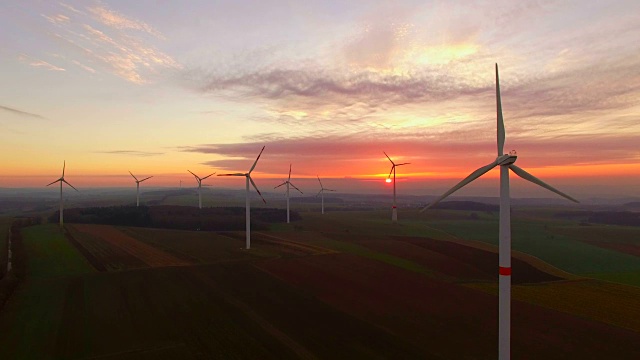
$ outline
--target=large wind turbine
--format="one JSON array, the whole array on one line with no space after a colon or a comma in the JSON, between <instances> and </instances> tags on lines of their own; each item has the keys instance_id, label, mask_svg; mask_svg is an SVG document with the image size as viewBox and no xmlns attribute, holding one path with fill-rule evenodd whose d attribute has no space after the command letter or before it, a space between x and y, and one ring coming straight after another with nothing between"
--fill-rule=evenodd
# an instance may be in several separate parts
<instances>
[{"instance_id":1,"label":"large wind turbine","mask_svg":"<svg viewBox=\"0 0 640 360\"><path fill-rule=\"evenodd\" d=\"M321 187L321 189L316 196L321 195L322 210L322 214L324 214L324 192L327 191L337 191L335 190L324 188L318 175L317 177Z\"/></svg>"},{"instance_id":2,"label":"large wind turbine","mask_svg":"<svg viewBox=\"0 0 640 360\"><path fill-rule=\"evenodd\" d=\"M199 177L195 174L189 170L188 170L195 178L197 180L198 186L199 205L200 210L202 208L201 191L202 181L215 174L215 172L202 178Z\"/></svg>"},{"instance_id":3,"label":"large wind turbine","mask_svg":"<svg viewBox=\"0 0 640 360\"><path fill-rule=\"evenodd\" d=\"M262 199L262 200L266 205L266 200L262 196L256 185L251 177L251 172L254 170L261 155L264 150L265 146L264 145L253 165L247 173L240 173L220 174L217 176L244 176L246 179L246 249L250 249L250 211L249 182L253 186Z\"/></svg>"},{"instance_id":4,"label":"large wind turbine","mask_svg":"<svg viewBox=\"0 0 640 360\"><path fill-rule=\"evenodd\" d=\"M288 179L286 180L281 184L275 187L274 188L274 189L284 185L286 185L286 192L287 212L287 223L290 223L290 209L289 211L290 186L297 190L298 191L302 194L304 193L294 185L290 182L291 176L291 163L290 165L290 169Z\"/></svg>"},{"instance_id":5,"label":"large wind turbine","mask_svg":"<svg viewBox=\"0 0 640 360\"><path fill-rule=\"evenodd\" d=\"M397 216L396 195L396 167L399 166L409 164L411 163L405 163L395 164L391 158L385 153L387 152L383 152L392 164L392 166L389 174L388 177L389 178L391 177L391 173L393 173L393 199L392 216L392 220L393 222L397 222Z\"/></svg>"},{"instance_id":6,"label":"large wind turbine","mask_svg":"<svg viewBox=\"0 0 640 360\"><path fill-rule=\"evenodd\" d=\"M577 200L545 183L514 164L517 158L515 150L508 154L504 154L505 131L503 119L499 84L498 65L495 65L496 77L497 130L497 158L491 163L476 170L448 191L420 211L428 209L459 189L486 173L495 167L500 165L500 203L499 234L499 360L510 360L510 356L511 274L511 239L510 216L509 169L522 178L558 194L572 201L577 202Z\"/></svg>"},{"instance_id":7,"label":"large wind turbine","mask_svg":"<svg viewBox=\"0 0 640 360\"><path fill-rule=\"evenodd\" d=\"M66 165L66 161L63 162L63 167L62 176L58 179L48 184L47 186L49 186L57 182L60 182L60 197L59 218L59 222L61 229L63 226L63 203L62 184L63 182L75 190L78 191L77 189L64 179L64 174Z\"/></svg>"},{"instance_id":8,"label":"large wind turbine","mask_svg":"<svg viewBox=\"0 0 640 360\"><path fill-rule=\"evenodd\" d=\"M153 177L154 176L150 176L141 180L138 180L129 170L129 172L134 179L135 179L137 191L136 194L136 205L138 208L139 204L139 189L140 183L148 179Z\"/></svg>"}]
</instances>

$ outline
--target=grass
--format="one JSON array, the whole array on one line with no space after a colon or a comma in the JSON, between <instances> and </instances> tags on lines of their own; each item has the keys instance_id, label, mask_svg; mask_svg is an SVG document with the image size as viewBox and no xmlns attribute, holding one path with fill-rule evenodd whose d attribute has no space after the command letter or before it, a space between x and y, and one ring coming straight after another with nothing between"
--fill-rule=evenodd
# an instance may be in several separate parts
<instances>
[{"instance_id":1,"label":"grass","mask_svg":"<svg viewBox=\"0 0 640 360\"><path fill-rule=\"evenodd\" d=\"M533 285L513 285L512 290L513 298L522 301L576 315L583 318L594 320L640 332L640 288L605 282L597 280L583 280L579 281L557 282ZM497 284L493 283L489 284L469 284L468 286L492 293L497 295Z\"/></svg>"},{"instance_id":2,"label":"grass","mask_svg":"<svg viewBox=\"0 0 640 360\"><path fill-rule=\"evenodd\" d=\"M413 272L429 275L433 275L433 272L412 261L380 252L377 252L362 246L348 242L329 239L318 241L316 244L342 252L348 253L375 260L407 270Z\"/></svg>"},{"instance_id":3,"label":"grass","mask_svg":"<svg viewBox=\"0 0 640 360\"><path fill-rule=\"evenodd\" d=\"M423 315L402 306L383 308L379 316L368 319L335 307L301 286L294 286L258 269L259 264L285 262L292 259L304 263L343 256L352 260L333 263L338 278L352 276L362 280L362 288L357 291L346 280L343 293L335 292L334 283L324 282L331 297L357 307L371 299L370 292L386 284L391 288L403 277L412 278L411 283L456 289L461 285L435 281L427 266L349 241L389 238L388 234L478 241L475 245L494 246L497 241L497 217L483 213L479 220L468 220L468 212L443 211L434 216L425 216L402 211L400 224L391 224L389 210L367 212L350 211L321 213L304 213L302 221L271 226L271 234L290 240L324 247L348 254L316 255L284 255L266 241L256 241L251 252L242 251L245 235L241 232L223 234L204 232L131 228L118 228L137 240L199 264L195 266L171 267L96 274L55 225L41 225L23 229L24 243L28 257L26 280L0 316L0 353L3 359L93 358L102 356L116 359L139 358L298 358L312 355L322 358L348 357L353 358L396 357L416 358L440 355L428 353L422 337L419 342L412 342L385 327L386 321L393 325L400 313L406 316L406 322L396 326L407 334L440 330L438 321L461 324L493 318L485 313L461 316L457 311L440 318L438 307L455 301L427 292L432 305ZM592 246L580 240L585 230L565 230L574 224L564 221L544 222L544 214L529 212L522 216L514 216L514 249L536 256L562 269L577 269L590 276L610 281L632 283L640 280L635 268L637 261L617 252ZM514 299L563 312L540 312L550 318L567 314L614 326L586 332L592 335L614 337L619 326L640 333L640 289L597 280L558 282L514 287ZM465 289L468 297L458 301L473 303L475 294L494 309L497 299L485 293L496 293L496 283L467 285L483 292ZM377 300L411 304L423 302L425 298L414 296L419 287L404 287L410 295L381 291ZM549 342L547 350L532 349L522 336L515 338L521 353L562 349L560 345ZM599 236L635 236L633 231L599 226ZM368 262L385 270L372 276L366 266L353 270L357 257L375 260ZM545 339L545 324L519 328L522 333L537 330L536 340ZM565 343L575 346L585 339L568 334ZM306 275L312 277L333 266L322 266ZM478 358L491 358L494 354L478 350ZM491 350L495 348L486 342L476 345ZM553 326L571 328L558 320ZM385 274L401 275L385 279Z\"/></svg>"},{"instance_id":4,"label":"grass","mask_svg":"<svg viewBox=\"0 0 640 360\"><path fill-rule=\"evenodd\" d=\"M23 244L27 257L27 268L26 277L3 311L0 321L0 332L4 334L0 339L0 353L15 354L15 358L24 359L43 359L50 358L55 345L56 334L63 325L62 320L62 312L66 297L66 289L72 278L94 272L88 263L66 239L57 225L48 224L22 228Z\"/></svg>"},{"instance_id":5,"label":"grass","mask_svg":"<svg viewBox=\"0 0 640 360\"><path fill-rule=\"evenodd\" d=\"M50 224L28 227L23 229L24 245L26 251L28 255L27 262L27 277L32 279L37 278L47 278L85 274L93 271L91 266L85 259L68 241L57 225Z\"/></svg>"},{"instance_id":6,"label":"grass","mask_svg":"<svg viewBox=\"0 0 640 360\"><path fill-rule=\"evenodd\" d=\"M13 219L8 217L0 217L0 279L5 275L7 267L8 257L8 236L11 225Z\"/></svg>"},{"instance_id":7,"label":"grass","mask_svg":"<svg viewBox=\"0 0 640 360\"><path fill-rule=\"evenodd\" d=\"M516 218L512 220L512 249L534 256L560 269L577 275L595 277L637 286L640 286L640 279L635 274L640 273L640 258L613 250L601 248L587 243L580 237L586 230L577 231L573 230L576 226L569 222L554 222L555 225L549 226L542 220L524 220ZM498 221L461 221L439 220L430 222L432 227L461 239L481 241L496 246L498 245ZM625 229L615 226L598 228L598 236L605 238L615 238L616 234L625 233L628 241L637 231ZM626 275L604 275L606 274L628 274Z\"/></svg>"}]
</instances>

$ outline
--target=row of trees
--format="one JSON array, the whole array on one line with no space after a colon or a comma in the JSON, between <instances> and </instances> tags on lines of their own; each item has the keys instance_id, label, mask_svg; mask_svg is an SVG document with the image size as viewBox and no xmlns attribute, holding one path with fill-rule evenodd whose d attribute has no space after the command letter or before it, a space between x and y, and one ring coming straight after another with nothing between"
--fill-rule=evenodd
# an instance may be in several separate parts
<instances>
[{"instance_id":1,"label":"row of trees","mask_svg":"<svg viewBox=\"0 0 640 360\"><path fill-rule=\"evenodd\" d=\"M188 230L223 231L245 230L245 207L214 207L200 209L188 206L155 206L151 207L145 206L113 206L110 207L74 208L65 210L64 215L65 221L71 223L86 223L125 226L148 227ZM256 208L251 210L252 228L256 230L266 230L269 223L280 223L286 221L286 210L270 208ZM290 215L292 222L300 219L299 213L292 211ZM57 212L48 219L52 222L56 222L59 216Z\"/></svg>"}]
</instances>

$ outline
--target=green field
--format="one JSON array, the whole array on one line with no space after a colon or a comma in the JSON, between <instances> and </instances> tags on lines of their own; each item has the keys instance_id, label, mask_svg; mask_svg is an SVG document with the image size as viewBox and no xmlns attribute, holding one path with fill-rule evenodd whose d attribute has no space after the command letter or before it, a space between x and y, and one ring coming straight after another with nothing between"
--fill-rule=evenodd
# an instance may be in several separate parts
<instances>
[{"instance_id":1,"label":"green field","mask_svg":"<svg viewBox=\"0 0 640 360\"><path fill-rule=\"evenodd\" d=\"M12 221L12 218L4 217L0 217L0 280L4 276L6 271L8 258L8 236Z\"/></svg>"},{"instance_id":2,"label":"green field","mask_svg":"<svg viewBox=\"0 0 640 360\"><path fill-rule=\"evenodd\" d=\"M0 353L13 355L17 359L35 359L50 353L55 346L54 341L59 329L63 326L61 318L66 296L66 289L74 278L94 272L86 261L69 243L56 225L49 224L23 228L23 242L27 255L27 272L26 277L3 311L0 326L4 335L0 338Z\"/></svg>"},{"instance_id":3,"label":"green field","mask_svg":"<svg viewBox=\"0 0 640 360\"><path fill-rule=\"evenodd\" d=\"M75 230L77 244L94 255L91 265L55 224L22 228L27 259L27 276L0 315L0 352L4 359L104 359L313 358L495 358L497 282L472 272L488 268L491 275L497 242L497 214L481 214L477 220L469 220L470 212L446 210L433 214L402 211L400 224L392 224L387 210L374 211L304 212L302 221L272 225L270 231L254 232L251 251L244 250L244 232L207 232L118 227L119 240L103 241ZM599 239L635 244L637 230L612 226L593 227L593 232L570 221L543 221L550 211L516 212L513 223L513 249L536 257L516 255L518 261L529 261L537 269L555 274L554 280L513 285L514 357L526 359L549 358L555 353L579 357L636 358L633 344L640 342L640 288L624 284L638 285L640 258L588 243ZM173 266L145 264L130 267L117 265L117 256L140 260L149 246L182 261ZM97 272L94 261L115 262ZM418 247L427 238L437 248ZM451 348L452 338L466 345ZM456 267L467 267L471 273L456 272ZM439 245L453 250L440 253ZM576 275L555 271L553 266Z\"/></svg>"},{"instance_id":4,"label":"green field","mask_svg":"<svg viewBox=\"0 0 640 360\"><path fill-rule=\"evenodd\" d=\"M512 218L512 249L538 258L555 267L573 274L631 285L640 286L640 257L592 245L584 240L598 240L625 243L640 244L640 229L618 226L579 226L576 221L560 220L549 217L554 213L550 210L527 209L521 212L516 212ZM482 215L479 220L469 220L470 211L432 210L420 215L416 210L408 209L399 214L401 221L397 224L392 224L389 220L389 211L349 212L329 212L324 215L316 213L305 213L303 220L290 224L271 225L273 231L290 231L298 230L350 232L376 235L380 234L418 236L444 240L452 238L482 242L498 247L498 216L478 213Z\"/></svg>"}]
</instances>

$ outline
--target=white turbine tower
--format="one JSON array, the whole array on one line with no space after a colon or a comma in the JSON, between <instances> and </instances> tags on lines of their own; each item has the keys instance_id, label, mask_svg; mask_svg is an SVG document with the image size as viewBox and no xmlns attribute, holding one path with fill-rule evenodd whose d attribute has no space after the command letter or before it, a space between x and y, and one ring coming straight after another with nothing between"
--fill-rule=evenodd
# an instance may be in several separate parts
<instances>
[{"instance_id":1,"label":"white turbine tower","mask_svg":"<svg viewBox=\"0 0 640 360\"><path fill-rule=\"evenodd\" d=\"M247 173L240 173L220 174L217 176L244 176L246 180L246 249L250 249L250 211L249 182L253 186L262 199L262 200L266 205L266 200L262 196L256 185L251 177L251 172L254 170L261 155L264 150L265 146L264 145L253 165Z\"/></svg>"},{"instance_id":2,"label":"white turbine tower","mask_svg":"<svg viewBox=\"0 0 640 360\"><path fill-rule=\"evenodd\" d=\"M60 182L60 196L59 217L59 222L61 229L63 226L63 203L62 184L63 182L75 190L78 191L77 189L64 179L65 168L66 166L66 161L63 162L63 167L62 176L58 179L48 184L47 186L49 186L57 182Z\"/></svg>"},{"instance_id":3,"label":"white turbine tower","mask_svg":"<svg viewBox=\"0 0 640 360\"><path fill-rule=\"evenodd\" d=\"M327 191L337 191L335 190L324 188L318 175L317 177L321 187L321 189L316 196L321 195L321 201L322 205L321 210L322 208L321 213L324 214L324 192Z\"/></svg>"},{"instance_id":4,"label":"white turbine tower","mask_svg":"<svg viewBox=\"0 0 640 360\"><path fill-rule=\"evenodd\" d=\"M202 207L201 193L202 181L215 174L215 172L202 178L199 177L195 174L189 170L188 170L195 178L197 180L198 186L199 207L200 210Z\"/></svg>"},{"instance_id":5,"label":"white turbine tower","mask_svg":"<svg viewBox=\"0 0 640 360\"><path fill-rule=\"evenodd\" d=\"M558 194L572 201L577 202L577 200L545 183L514 164L517 158L514 150L508 154L504 154L505 131L503 119L499 84L498 65L495 65L496 75L497 130L497 158L491 163L476 170L448 191L420 211L428 209L459 189L486 173L495 167L500 165L500 207L499 232L499 360L510 359L511 276L511 238L510 215L509 170L513 171L517 175L522 178Z\"/></svg>"},{"instance_id":6,"label":"white turbine tower","mask_svg":"<svg viewBox=\"0 0 640 360\"><path fill-rule=\"evenodd\" d=\"M150 176L141 180L138 180L129 170L129 172L134 179L135 179L136 185L136 205L138 208L139 204L139 189L140 183L148 179L153 177L154 176Z\"/></svg>"},{"instance_id":7,"label":"white turbine tower","mask_svg":"<svg viewBox=\"0 0 640 360\"><path fill-rule=\"evenodd\" d=\"M409 164L411 163L407 163L395 164L391 158L385 153L387 152L383 152L392 164L392 165L388 178L390 178L392 173L393 173L393 197L392 216L392 220L393 222L397 222L397 216L396 195L396 167L399 166Z\"/></svg>"},{"instance_id":8,"label":"white turbine tower","mask_svg":"<svg viewBox=\"0 0 640 360\"><path fill-rule=\"evenodd\" d=\"M289 202L290 194L290 186L297 190L298 191L302 194L304 193L294 185L290 182L291 176L291 163L290 165L290 169L288 179L283 182L283 183L273 188L275 189L281 186L286 185L286 193L287 213L287 223L290 223L290 209L289 211L290 205L289 207L290 200Z\"/></svg>"}]
</instances>

